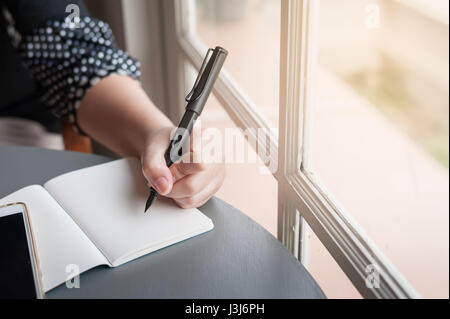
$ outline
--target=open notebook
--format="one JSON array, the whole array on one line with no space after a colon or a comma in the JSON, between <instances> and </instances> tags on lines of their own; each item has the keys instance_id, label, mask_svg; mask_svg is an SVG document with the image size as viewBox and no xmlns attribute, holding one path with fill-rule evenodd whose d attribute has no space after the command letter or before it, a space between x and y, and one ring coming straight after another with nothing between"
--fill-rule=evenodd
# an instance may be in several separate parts
<instances>
[{"instance_id":1,"label":"open notebook","mask_svg":"<svg viewBox=\"0 0 450 319\"><path fill-rule=\"evenodd\" d=\"M1 199L0 205L13 202L24 202L27 206L30 216L32 231L35 238L43 288L46 292L67 280L70 274L66 270L67 265L76 264L82 272L99 265L117 266L154 251L200 234L213 228L212 221L196 209L180 209L170 200L159 197L145 215L144 212L145 202L149 191L141 171L140 162L134 159L122 159L116 161L70 172L51 179L42 186L34 185L23 188Z\"/></svg>"}]
</instances>

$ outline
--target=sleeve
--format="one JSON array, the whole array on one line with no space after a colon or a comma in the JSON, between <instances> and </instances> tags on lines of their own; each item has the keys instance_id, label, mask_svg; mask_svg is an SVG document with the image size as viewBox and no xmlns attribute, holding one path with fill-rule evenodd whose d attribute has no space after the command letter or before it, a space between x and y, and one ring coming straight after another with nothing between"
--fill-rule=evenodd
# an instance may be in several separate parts
<instances>
[{"instance_id":1,"label":"sleeve","mask_svg":"<svg viewBox=\"0 0 450 319\"><path fill-rule=\"evenodd\" d=\"M88 89L110 74L114 73L131 77L139 81L140 73L139 62L117 47L110 27L104 22L89 17L82 2L73 0L65 1L60 0L46 1L29 0L29 1L14 0L6 2L6 18L10 37L36 81L41 92L41 100L43 104L50 108L55 116L66 119L79 131L83 133L77 123L76 113L81 101ZM65 20L68 14L65 10L68 4L76 4L80 10L80 18L76 25Z\"/></svg>"}]
</instances>

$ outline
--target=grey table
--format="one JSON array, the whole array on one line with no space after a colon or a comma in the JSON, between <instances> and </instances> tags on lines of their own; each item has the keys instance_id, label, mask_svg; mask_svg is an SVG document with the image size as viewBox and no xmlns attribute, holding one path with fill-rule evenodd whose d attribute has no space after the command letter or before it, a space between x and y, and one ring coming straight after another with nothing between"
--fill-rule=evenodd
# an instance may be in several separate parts
<instances>
[{"instance_id":1,"label":"grey table","mask_svg":"<svg viewBox=\"0 0 450 319\"><path fill-rule=\"evenodd\" d=\"M325 298L324 294L307 271L280 242L258 224L231 206L217 198L213 198L199 209L213 220L215 227L213 231L150 254L116 268L97 267L80 275L80 289L68 289L64 284L47 293L46 298L233 298ZM25 147L10 147L2 146L0 150L0 198L20 188L33 184L41 184L62 173L110 161L110 158L82 153L57 151Z\"/></svg>"}]
</instances>

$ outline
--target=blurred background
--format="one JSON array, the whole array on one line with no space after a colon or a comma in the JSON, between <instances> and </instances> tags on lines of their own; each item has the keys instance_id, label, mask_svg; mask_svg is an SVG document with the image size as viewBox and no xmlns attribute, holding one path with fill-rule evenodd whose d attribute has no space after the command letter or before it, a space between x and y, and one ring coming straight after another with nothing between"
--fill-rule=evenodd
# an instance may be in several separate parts
<instances>
[{"instance_id":1,"label":"blurred background","mask_svg":"<svg viewBox=\"0 0 450 319\"><path fill-rule=\"evenodd\" d=\"M313 131L311 174L356 221L424 297L448 298L449 290L448 266L449 164L449 1L387 0L321 0L319 12L318 64L315 79L315 109ZM222 45L231 52L225 67L247 95L254 101L257 108L274 127L278 127L280 24L280 0L195 0L195 20L197 36L209 46ZM251 216L276 234L276 180L270 175L258 175L256 166L236 164L229 169L228 182L218 194ZM361 297L316 237L311 233L309 269L329 297ZM233 125L216 100L208 105L204 120L208 125L228 127ZM250 203L239 197L232 186L238 179L247 185L253 181L254 187L247 191L255 200Z\"/></svg>"},{"instance_id":2,"label":"blurred background","mask_svg":"<svg viewBox=\"0 0 450 319\"><path fill-rule=\"evenodd\" d=\"M314 76L314 105L311 160L306 172L326 189L335 202L362 227L371 239L405 276L421 295L427 298L449 298L449 0L320 0L317 45L317 67ZM225 67L245 95L254 102L257 110L274 128L278 128L280 62L280 0L186 0L193 35L207 46L221 45L230 52ZM92 14L110 24L119 45L142 61L142 85L157 106L167 110L164 85L176 85L165 73L164 54L172 54L167 48L167 37L161 27L169 17L158 10L149 10L158 0L85 0ZM228 176L217 196L244 212L276 236L277 230L277 182L269 172L261 175L261 163L228 164ZM329 298L359 298L359 294L314 233L310 232L309 259L306 266ZM236 127L216 98L212 95L202 115L202 126L223 129ZM37 146L63 149L60 137L42 133L40 141L32 141ZM197 73L195 69L187 64L189 71L184 86L189 91ZM8 138L16 144L30 145L30 141L15 133ZM12 123L17 132L22 132L21 123ZM0 130L0 145L8 132ZM32 136L36 136L41 127L34 127Z\"/></svg>"}]
</instances>

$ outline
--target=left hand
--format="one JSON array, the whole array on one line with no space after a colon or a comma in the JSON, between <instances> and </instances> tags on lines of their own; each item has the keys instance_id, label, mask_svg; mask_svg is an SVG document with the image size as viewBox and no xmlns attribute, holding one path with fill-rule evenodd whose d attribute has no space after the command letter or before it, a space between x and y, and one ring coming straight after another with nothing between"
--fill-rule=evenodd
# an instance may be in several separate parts
<instances>
[{"instance_id":1,"label":"left hand","mask_svg":"<svg viewBox=\"0 0 450 319\"><path fill-rule=\"evenodd\" d=\"M173 199L177 205L183 208L192 208L201 206L209 200L220 188L225 178L225 167L224 163L213 163L209 164L200 162L180 162L174 163L169 169L166 165L164 158L164 154L169 144L171 131L174 127L165 127L153 133L147 139L141 158L143 173L147 180L149 186L153 186L159 194ZM194 155L193 142L191 146L190 154L184 155L194 159Z\"/></svg>"}]
</instances>

